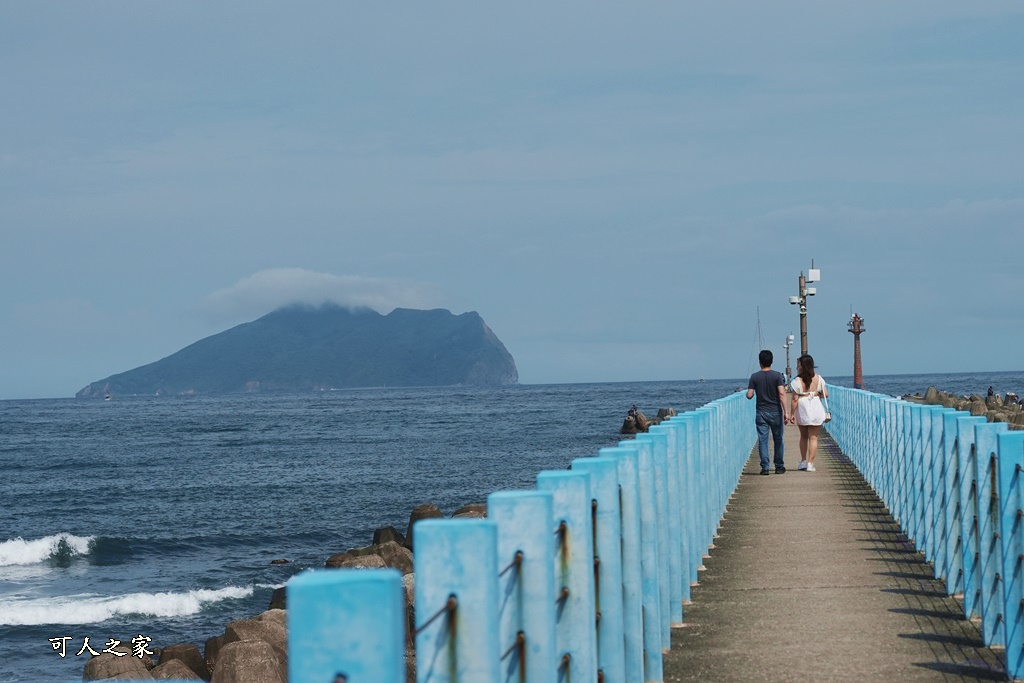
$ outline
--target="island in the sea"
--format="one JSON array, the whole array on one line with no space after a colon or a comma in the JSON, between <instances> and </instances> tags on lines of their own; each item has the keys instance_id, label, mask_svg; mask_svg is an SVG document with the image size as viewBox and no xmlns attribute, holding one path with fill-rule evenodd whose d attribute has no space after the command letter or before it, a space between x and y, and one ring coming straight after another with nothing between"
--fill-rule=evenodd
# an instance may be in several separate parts
<instances>
[{"instance_id":1,"label":"island in the sea","mask_svg":"<svg viewBox=\"0 0 1024 683\"><path fill-rule=\"evenodd\" d=\"M490 386L517 384L518 374L514 359L476 311L455 315L445 309L419 310L398 308L386 315L364 308L352 309L330 304L319 307L289 306L194 343L158 361L90 383L75 395L80 398L106 398L119 395L176 395L284 391L321 391L345 388L471 385Z\"/></svg>"}]
</instances>

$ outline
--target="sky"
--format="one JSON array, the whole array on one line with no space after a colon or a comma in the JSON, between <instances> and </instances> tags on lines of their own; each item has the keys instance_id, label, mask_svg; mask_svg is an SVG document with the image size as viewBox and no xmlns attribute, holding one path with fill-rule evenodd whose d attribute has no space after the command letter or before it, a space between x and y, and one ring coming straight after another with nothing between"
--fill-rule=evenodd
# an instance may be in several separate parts
<instances>
[{"instance_id":1,"label":"sky","mask_svg":"<svg viewBox=\"0 0 1024 683\"><path fill-rule=\"evenodd\" d=\"M822 276L808 305L808 348L825 378L853 373L852 312L864 317L864 374L1021 370L1024 316L1024 4L1004 1L612 3L601 0L515 3L179 0L173 2L4 0L0 13L0 399L70 397L91 382L149 363L285 304L333 302L388 312L396 307L478 311L516 360L521 384L743 378L753 371L762 341L783 367L786 335L799 335L799 312L789 301L812 260Z\"/></svg>"}]
</instances>

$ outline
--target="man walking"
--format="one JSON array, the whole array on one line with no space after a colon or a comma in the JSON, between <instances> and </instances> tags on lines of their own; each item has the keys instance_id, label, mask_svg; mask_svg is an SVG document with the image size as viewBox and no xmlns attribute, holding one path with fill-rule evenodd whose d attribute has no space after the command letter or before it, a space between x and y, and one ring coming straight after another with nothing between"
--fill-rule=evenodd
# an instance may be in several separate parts
<instances>
[{"instance_id":1,"label":"man walking","mask_svg":"<svg viewBox=\"0 0 1024 683\"><path fill-rule=\"evenodd\" d=\"M770 468L768 437L771 430L774 443L774 461L776 474L785 473L784 458L783 433L784 425L791 420L786 413L786 393L785 382L782 374L771 369L774 354L769 350L762 350L759 354L760 370L751 374L746 395L747 399L757 396L755 421L758 437L758 446L761 469L760 475L770 475Z\"/></svg>"}]
</instances>

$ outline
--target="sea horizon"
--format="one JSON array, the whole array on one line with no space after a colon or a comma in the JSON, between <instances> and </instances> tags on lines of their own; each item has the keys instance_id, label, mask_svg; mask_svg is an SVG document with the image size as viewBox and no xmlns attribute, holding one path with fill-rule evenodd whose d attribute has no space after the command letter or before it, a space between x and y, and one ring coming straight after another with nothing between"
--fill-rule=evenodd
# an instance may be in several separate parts
<instances>
[{"instance_id":1,"label":"sea horizon","mask_svg":"<svg viewBox=\"0 0 1024 683\"><path fill-rule=\"evenodd\" d=\"M432 389L450 387L476 387L477 385L396 385L391 387L383 386L345 387L332 388L324 390L295 390L244 392L226 392L187 394L175 394L159 396L146 394L117 394L118 397L184 398L257 394L274 395L289 395L318 394L326 392L371 390L386 389ZM747 381L749 373L743 376L729 377L701 377L684 379L633 380L570 382L547 382L533 383L519 382L509 385L486 385L478 388L523 387L544 387L602 385L626 385L642 383L719 382ZM950 372L928 372L864 374L865 390L871 391L870 380L882 378L902 378L948 376L960 377L977 376L1004 375L1024 372L1024 368L1010 370L981 370ZM53 401L68 400L95 401L104 399L97 397L79 398L73 394L68 396L36 397L0 397L0 402L27 401ZM826 380L841 386L852 386L853 375L833 375L822 373ZM776 362L772 367L781 372L786 370Z\"/></svg>"}]
</instances>

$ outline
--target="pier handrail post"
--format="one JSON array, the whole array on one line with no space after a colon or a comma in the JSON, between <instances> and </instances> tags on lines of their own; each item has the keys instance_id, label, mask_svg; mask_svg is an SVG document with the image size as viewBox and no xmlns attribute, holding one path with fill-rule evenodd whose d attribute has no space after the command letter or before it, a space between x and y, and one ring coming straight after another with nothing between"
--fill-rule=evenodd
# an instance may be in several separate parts
<instances>
[{"instance_id":1,"label":"pier handrail post","mask_svg":"<svg viewBox=\"0 0 1024 683\"><path fill-rule=\"evenodd\" d=\"M568 680L592 681L597 679L597 641L595 587L593 568L593 553L592 498L589 473L580 471L558 470L540 472L537 477L537 489L551 493L553 497L553 520L558 530L553 538L555 543L556 631L556 655L569 671L565 672Z\"/></svg>"},{"instance_id":2,"label":"pier handrail post","mask_svg":"<svg viewBox=\"0 0 1024 683\"><path fill-rule=\"evenodd\" d=\"M625 441L618 447L606 448L599 450L599 457L615 457L620 487L620 501L622 552L622 577L625 683L644 683L643 591L642 587L640 487L639 482L639 452L634 441Z\"/></svg>"},{"instance_id":3,"label":"pier handrail post","mask_svg":"<svg viewBox=\"0 0 1024 683\"><path fill-rule=\"evenodd\" d=\"M506 680L549 681L557 667L555 636L555 606L554 544L550 541L553 526L553 498L550 493L539 491L502 491L489 494L487 501L487 516L497 527L498 565L505 565L518 556L522 559L508 571L499 566L499 649L507 650L521 633L525 639L525 658L514 654L502 665Z\"/></svg>"},{"instance_id":4,"label":"pier handrail post","mask_svg":"<svg viewBox=\"0 0 1024 683\"><path fill-rule=\"evenodd\" d=\"M691 561L692 554L691 545L692 507L694 503L689 471L688 448L690 422L684 415L675 415L668 421L675 433L676 452L677 484L679 501L678 506L680 550L681 554L680 561L681 598L684 606L684 618L686 605L690 604L691 594L691 585L695 580L695 566Z\"/></svg>"},{"instance_id":5,"label":"pier handrail post","mask_svg":"<svg viewBox=\"0 0 1024 683\"><path fill-rule=\"evenodd\" d=\"M660 681L663 677L663 648L661 622L662 618L660 585L659 558L658 507L654 485L655 469L652 445L649 441L633 440L638 454L638 478L640 490L641 554L644 651L644 681Z\"/></svg>"},{"instance_id":6,"label":"pier handrail post","mask_svg":"<svg viewBox=\"0 0 1024 683\"><path fill-rule=\"evenodd\" d=\"M671 618L672 614L671 595L670 526L668 518L668 493L667 438L664 433L650 432L636 436L636 442L649 444L652 461L655 524L654 530L658 537L657 548L659 611L659 626L661 630L661 648L664 653L669 652L671 640Z\"/></svg>"},{"instance_id":7,"label":"pier handrail post","mask_svg":"<svg viewBox=\"0 0 1024 683\"><path fill-rule=\"evenodd\" d=\"M668 584L670 609L666 616L672 627L681 627L683 620L683 544L680 513L681 505L676 426L670 420L650 428L649 433L665 436L665 477L667 500L666 516L662 523L667 529Z\"/></svg>"},{"instance_id":8,"label":"pier handrail post","mask_svg":"<svg viewBox=\"0 0 1024 683\"><path fill-rule=\"evenodd\" d=\"M945 462L947 491L946 546L944 575L948 595L963 593L963 561L962 554L956 550L963 544L961 520L955 513L963 509L960 460L961 454L958 444L958 419L970 417L968 412L960 411L951 411L943 413L943 458Z\"/></svg>"},{"instance_id":9,"label":"pier handrail post","mask_svg":"<svg viewBox=\"0 0 1024 683\"><path fill-rule=\"evenodd\" d=\"M417 682L422 683L457 683L468 679L485 683L500 683L500 654L498 636L497 527L493 521L477 519L428 519L417 522L414 566L416 574L415 613L420 621L415 641L417 656ZM458 603L454 610L428 624L423 622L453 599Z\"/></svg>"},{"instance_id":10,"label":"pier handrail post","mask_svg":"<svg viewBox=\"0 0 1024 683\"><path fill-rule=\"evenodd\" d=\"M1003 615L1002 563L999 520L998 455L997 440L998 434L1007 431L1009 427L1007 423L988 423L977 425L975 429L975 441L977 480L976 508L979 551L979 604L982 638L986 646L1002 645L1006 642Z\"/></svg>"},{"instance_id":11,"label":"pier handrail post","mask_svg":"<svg viewBox=\"0 0 1024 683\"><path fill-rule=\"evenodd\" d=\"M616 458L599 456L574 459L571 464L572 470L588 472L591 478L591 494L595 503L594 556L595 592L597 607L597 644L598 670L606 681L625 679L623 614L622 553L621 522L619 484Z\"/></svg>"},{"instance_id":12,"label":"pier handrail post","mask_svg":"<svg viewBox=\"0 0 1024 683\"><path fill-rule=\"evenodd\" d=\"M953 515L950 506L952 479L946 446L946 415L956 411L942 406L934 406L932 418L932 441L934 464L935 494L933 526L934 542L933 557L934 577L944 581L948 580L949 520Z\"/></svg>"},{"instance_id":13,"label":"pier handrail post","mask_svg":"<svg viewBox=\"0 0 1024 683\"><path fill-rule=\"evenodd\" d=\"M933 429L932 421L936 406L922 406L921 417L922 501L920 519L920 536L921 540L917 547L923 554L927 562L934 562L934 526L935 504L934 496L936 489L935 482L937 457L932 444Z\"/></svg>"},{"instance_id":14,"label":"pier handrail post","mask_svg":"<svg viewBox=\"0 0 1024 683\"><path fill-rule=\"evenodd\" d=\"M403 683L406 679L404 662L405 640L405 606L401 573L393 569L331 570L299 574L288 583L287 633L288 637L288 680L294 683L319 683L337 680L340 676L353 683L376 681L383 683Z\"/></svg>"},{"instance_id":15,"label":"pier handrail post","mask_svg":"<svg viewBox=\"0 0 1024 683\"><path fill-rule=\"evenodd\" d=\"M980 582L977 559L980 552L977 530L973 520L977 506L977 495L975 437L975 427L987 423L986 418L979 416L958 418L957 438L960 456L960 495L962 513L960 517L961 531L961 556L963 584L963 605L965 618L970 619L980 616L979 600Z\"/></svg>"},{"instance_id":16,"label":"pier handrail post","mask_svg":"<svg viewBox=\"0 0 1024 683\"><path fill-rule=\"evenodd\" d=\"M1024 556L1024 468L1024 431L998 433L997 437L999 494L1002 549L1003 602L1004 608L1006 673L1009 680L1020 680L1024 674L1024 577L1022 573L1022 560Z\"/></svg>"}]
</instances>

